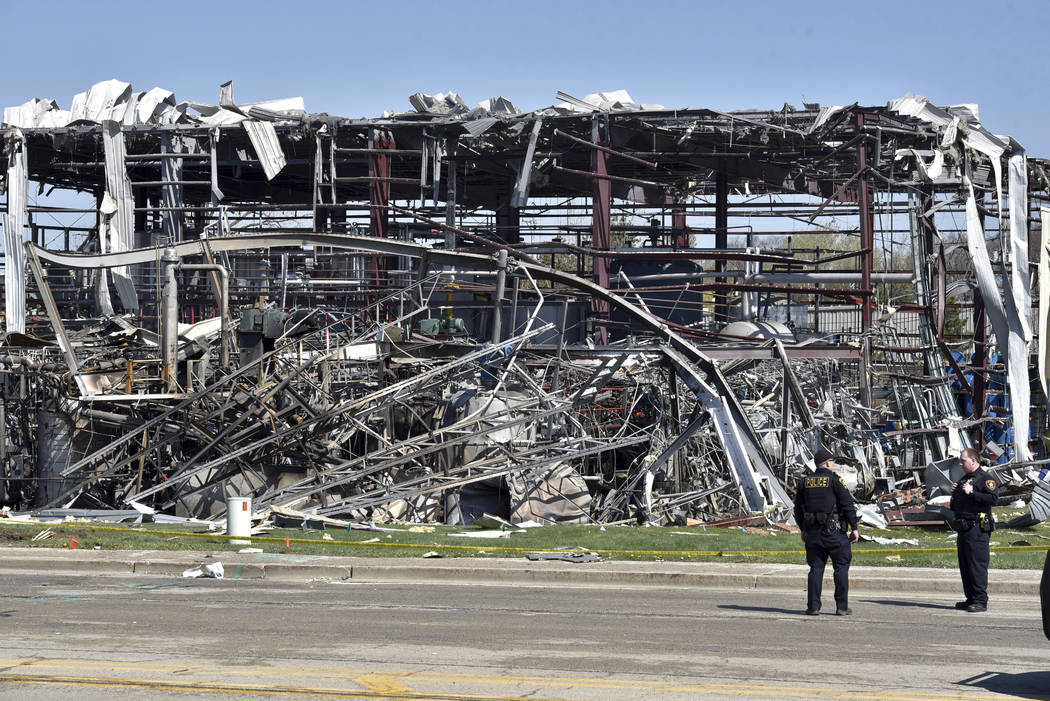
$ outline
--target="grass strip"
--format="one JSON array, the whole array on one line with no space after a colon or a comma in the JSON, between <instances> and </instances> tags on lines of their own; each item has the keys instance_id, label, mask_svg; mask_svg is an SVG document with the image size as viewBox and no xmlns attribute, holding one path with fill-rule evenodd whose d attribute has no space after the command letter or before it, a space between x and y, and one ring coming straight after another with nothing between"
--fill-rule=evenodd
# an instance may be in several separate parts
<instances>
[{"instance_id":1,"label":"grass strip","mask_svg":"<svg viewBox=\"0 0 1050 701\"><path fill-rule=\"evenodd\" d=\"M539 544L527 547L497 545L488 543L465 545L442 543L371 542L348 539L320 539L289 536L236 536L237 540L273 544L288 547L292 545L327 546L383 550L407 549L411 551L426 550L468 553L526 553L552 549L563 546ZM690 557L718 558L723 557L800 557L805 555L805 549L766 550L748 549L715 549L617 548L585 547L588 551L603 555L635 557L648 556L654 559ZM170 540L182 538L212 541L221 545L229 545L229 534L201 533L182 530L170 530L108 526L79 523L46 523L5 520L0 525L85 531L100 533L164 536ZM860 556L956 554L955 547L876 547L853 548L853 555ZM1046 553L1050 545L997 545L991 548L992 552L1011 553ZM446 535L435 531L424 535ZM421 535L406 530L398 533ZM52 543L44 547L57 547Z\"/></svg>"}]
</instances>

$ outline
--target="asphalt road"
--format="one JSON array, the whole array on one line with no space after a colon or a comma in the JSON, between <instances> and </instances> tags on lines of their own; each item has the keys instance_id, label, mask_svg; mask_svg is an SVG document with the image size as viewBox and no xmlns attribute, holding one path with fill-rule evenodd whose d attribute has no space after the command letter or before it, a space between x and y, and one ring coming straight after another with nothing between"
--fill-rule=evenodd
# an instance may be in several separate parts
<instances>
[{"instance_id":1,"label":"asphalt road","mask_svg":"<svg viewBox=\"0 0 1050 701\"><path fill-rule=\"evenodd\" d=\"M886 594L852 597L852 617L802 616L804 592L608 586L541 587L516 585L333 581L291 582L2 573L0 699L94 699L223 698L487 699L569 699L613 701L647 699L776 699L847 698L937 701L944 699L1050 699L1050 643L1042 635L1037 597L997 598L986 614L968 614L952 608L955 598L928 594L912 599ZM829 591L825 591L825 611L835 610Z\"/></svg>"}]
</instances>

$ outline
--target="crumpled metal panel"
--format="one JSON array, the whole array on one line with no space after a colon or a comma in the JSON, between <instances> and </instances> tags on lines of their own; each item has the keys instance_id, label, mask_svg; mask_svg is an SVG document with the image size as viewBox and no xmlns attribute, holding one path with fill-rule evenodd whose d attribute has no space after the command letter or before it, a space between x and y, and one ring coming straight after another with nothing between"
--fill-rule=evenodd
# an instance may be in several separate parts
<instances>
[{"instance_id":1,"label":"crumpled metal panel","mask_svg":"<svg viewBox=\"0 0 1050 701\"><path fill-rule=\"evenodd\" d=\"M1048 334L1050 315L1050 251L1047 247L1050 242L1050 208L1042 207L1040 211L1041 217L1041 229L1039 246L1038 279L1039 301L1038 305L1037 336L1039 345L1038 352L1038 373L1045 395L1050 396L1047 379L1050 374L1050 355L1048 355L1048 345L1050 341Z\"/></svg>"},{"instance_id":2,"label":"crumpled metal panel","mask_svg":"<svg viewBox=\"0 0 1050 701\"><path fill-rule=\"evenodd\" d=\"M23 245L25 212L28 181L24 137L20 134L16 137L8 142L7 205L3 218L5 257L5 295L6 329L9 332L25 333L26 291L24 270L25 264L25 253Z\"/></svg>"},{"instance_id":3,"label":"crumpled metal panel","mask_svg":"<svg viewBox=\"0 0 1050 701\"><path fill-rule=\"evenodd\" d=\"M126 169L126 146L121 124L115 121L105 121L103 125L103 140L105 156L106 185L108 193L116 203L116 209L109 221L108 252L120 253L134 249L134 199L129 178ZM111 268L115 287L126 310L134 312L139 308L136 292L125 265Z\"/></svg>"},{"instance_id":4,"label":"crumpled metal panel","mask_svg":"<svg viewBox=\"0 0 1050 701\"><path fill-rule=\"evenodd\" d=\"M132 92L132 87L130 83L113 79L96 83L86 92L77 94L74 98L71 108L71 121L78 121L82 120L100 123L108 121L123 122Z\"/></svg>"},{"instance_id":5,"label":"crumpled metal panel","mask_svg":"<svg viewBox=\"0 0 1050 701\"><path fill-rule=\"evenodd\" d=\"M1000 298L999 288L992 270L986 247L983 225L977 207L972 184L967 176L963 178L967 189L966 211L968 247L981 294L1000 349L1007 353L1016 456L1021 460L1031 460L1031 453L1028 446L1030 395L1028 375L1028 345L1011 290L1007 289L1003 295L1007 301L1005 308ZM1004 286L1010 288L1009 283L1004 280Z\"/></svg>"},{"instance_id":6,"label":"crumpled metal panel","mask_svg":"<svg viewBox=\"0 0 1050 701\"><path fill-rule=\"evenodd\" d=\"M283 168L286 164L286 160L277 137L273 123L250 120L244 120L242 124L250 139L263 168L268 180L272 180Z\"/></svg>"}]
</instances>

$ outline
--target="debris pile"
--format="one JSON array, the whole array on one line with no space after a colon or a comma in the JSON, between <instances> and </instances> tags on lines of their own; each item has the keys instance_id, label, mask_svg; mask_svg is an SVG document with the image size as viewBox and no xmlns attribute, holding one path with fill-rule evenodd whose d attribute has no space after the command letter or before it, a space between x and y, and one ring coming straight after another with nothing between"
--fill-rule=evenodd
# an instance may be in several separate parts
<instances>
[{"instance_id":1,"label":"debris pile","mask_svg":"<svg viewBox=\"0 0 1050 701\"><path fill-rule=\"evenodd\" d=\"M347 523L401 521L471 524L488 514L519 523L757 524L790 522L794 487L822 443L839 456L840 471L870 524L937 522L936 498L950 488L960 450L976 445L993 461L1011 499L1032 499L1028 522L1046 519L1047 470L1041 470L1046 417L1044 363L1029 382L1030 346L1045 354L1047 299L1033 303L1026 243L1050 217L1030 218L1030 200L1050 201L1045 161L1028 157L1015 141L987 133L968 108L940 109L912 95L884 106L725 112L634 104L627 92L599 93L526 113L501 96L471 108L455 93L409 98L415 111L357 120L308 113L301 98L239 105L225 83L218 105L177 102L170 91L134 92L128 84L109 80L76 97L69 112L44 99L5 110L4 215L5 326L0 368L0 500L15 509L148 510L177 517L220 519L228 497L243 496L278 517ZM27 204L28 185L93 194L90 205L53 210ZM988 255L984 219L998 214L1000 247ZM1042 260L1036 284L1050 288L1050 263ZM748 222L746 236L731 238L732 221Z\"/></svg>"}]
</instances>

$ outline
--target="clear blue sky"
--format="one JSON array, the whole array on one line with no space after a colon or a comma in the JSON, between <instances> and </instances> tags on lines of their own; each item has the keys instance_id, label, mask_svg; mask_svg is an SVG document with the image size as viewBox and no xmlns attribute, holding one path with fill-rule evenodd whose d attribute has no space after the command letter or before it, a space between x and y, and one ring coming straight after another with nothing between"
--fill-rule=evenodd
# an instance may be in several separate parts
<instances>
[{"instance_id":1,"label":"clear blue sky","mask_svg":"<svg viewBox=\"0 0 1050 701\"><path fill-rule=\"evenodd\" d=\"M175 92L177 99L218 102L218 84L233 78L238 102L302 95L308 110L352 117L378 117L384 109L408 110L410 93L456 91L472 106L486 98L503 94L525 111L554 104L557 89L580 96L600 90L627 89L636 101L658 103L668 107L779 108L784 102L879 105L909 92L925 94L938 104L978 102L986 128L1016 137L1033 156L1050 157L1045 79L1050 57L1045 39L1050 2L868 2L805 0L801 2L572 2L568 1L462 2L449 0L376 2L255 1L89 2L0 0L5 26L0 52L5 70L0 86L0 106L15 106L33 97L54 98L67 110L73 95L104 79L120 78L142 91L158 85Z\"/></svg>"}]
</instances>

